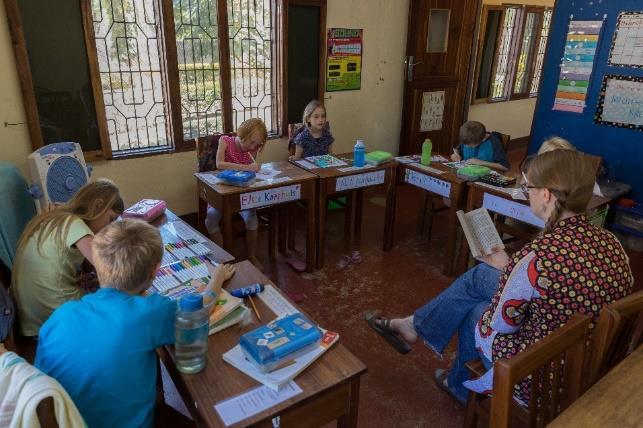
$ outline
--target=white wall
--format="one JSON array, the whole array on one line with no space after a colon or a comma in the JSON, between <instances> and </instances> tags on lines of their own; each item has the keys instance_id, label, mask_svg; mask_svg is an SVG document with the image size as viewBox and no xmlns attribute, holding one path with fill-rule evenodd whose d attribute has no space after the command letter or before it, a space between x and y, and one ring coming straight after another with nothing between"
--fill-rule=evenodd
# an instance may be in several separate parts
<instances>
[{"instance_id":1,"label":"white wall","mask_svg":"<svg viewBox=\"0 0 643 428\"><path fill-rule=\"evenodd\" d=\"M402 107L403 79L403 64L406 36L408 0L328 0L327 27L364 28L364 46L361 91L326 93L328 114L336 141L336 151L350 151L356 138L364 138L369 148L386 150L394 152L398 150ZM165 199L171 209L180 214L195 212L197 199L193 174L196 163L194 152L160 155L124 160L113 160L94 163L94 177L106 177L115 181L121 189L127 205L145 197ZM4 7L0 7L0 160L7 160L16 164L27 178L26 157L32 150L27 126L3 127L4 122L22 122L26 121ZM260 157L260 161L282 160L287 157L286 141L282 140L272 140Z\"/></svg>"}]
</instances>

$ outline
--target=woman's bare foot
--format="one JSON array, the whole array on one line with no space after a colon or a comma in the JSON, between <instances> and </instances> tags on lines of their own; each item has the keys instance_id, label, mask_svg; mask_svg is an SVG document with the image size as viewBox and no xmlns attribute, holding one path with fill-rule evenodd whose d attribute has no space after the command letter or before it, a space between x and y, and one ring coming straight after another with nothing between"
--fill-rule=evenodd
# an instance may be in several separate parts
<instances>
[{"instance_id":1,"label":"woman's bare foot","mask_svg":"<svg viewBox=\"0 0 643 428\"><path fill-rule=\"evenodd\" d=\"M264 267L263 266L259 261L256 256L252 257L248 257L248 259L256 268L262 272L264 271Z\"/></svg>"},{"instance_id":2,"label":"woman's bare foot","mask_svg":"<svg viewBox=\"0 0 643 428\"><path fill-rule=\"evenodd\" d=\"M417 333L413 325L413 318L411 315L410 317L398 319L390 319L390 327L400 335L407 343L412 344L416 343L418 338Z\"/></svg>"}]
</instances>

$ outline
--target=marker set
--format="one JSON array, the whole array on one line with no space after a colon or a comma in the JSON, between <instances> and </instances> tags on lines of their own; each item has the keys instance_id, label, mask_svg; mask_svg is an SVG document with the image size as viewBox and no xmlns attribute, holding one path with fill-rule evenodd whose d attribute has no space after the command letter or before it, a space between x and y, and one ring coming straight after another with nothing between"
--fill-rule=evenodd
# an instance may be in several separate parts
<instances>
[{"instance_id":1,"label":"marker set","mask_svg":"<svg viewBox=\"0 0 643 428\"><path fill-rule=\"evenodd\" d=\"M153 283L154 287L161 293L193 279L206 278L209 274L206 264L208 260L205 256L192 256L165 266L160 268L156 278Z\"/></svg>"},{"instance_id":2,"label":"marker set","mask_svg":"<svg viewBox=\"0 0 643 428\"><path fill-rule=\"evenodd\" d=\"M175 242L170 242L165 245L165 250L173 254L176 258L181 259L188 257L191 257L195 255L201 256L210 253L211 251L208 247L196 240L196 239L192 238L188 239Z\"/></svg>"}]
</instances>

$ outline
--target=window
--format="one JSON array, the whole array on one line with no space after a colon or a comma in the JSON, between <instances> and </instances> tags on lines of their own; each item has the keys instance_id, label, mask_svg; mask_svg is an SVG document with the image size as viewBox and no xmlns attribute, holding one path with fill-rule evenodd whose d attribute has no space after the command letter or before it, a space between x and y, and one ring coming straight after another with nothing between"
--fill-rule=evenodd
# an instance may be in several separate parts
<instances>
[{"instance_id":1,"label":"window","mask_svg":"<svg viewBox=\"0 0 643 428\"><path fill-rule=\"evenodd\" d=\"M245 119L258 116L265 122L270 134L279 134L277 99L279 86L276 77L276 56L277 0L172 0L172 6L158 0L91 0L93 29L110 142L114 156L186 147L197 138L217 132L234 131Z\"/></svg>"},{"instance_id":2,"label":"window","mask_svg":"<svg viewBox=\"0 0 643 428\"><path fill-rule=\"evenodd\" d=\"M552 13L550 9L528 6L506 6L484 6L481 27L482 31L479 41L474 94L474 102L486 101L491 102L504 101L537 96L549 31Z\"/></svg>"}]
</instances>

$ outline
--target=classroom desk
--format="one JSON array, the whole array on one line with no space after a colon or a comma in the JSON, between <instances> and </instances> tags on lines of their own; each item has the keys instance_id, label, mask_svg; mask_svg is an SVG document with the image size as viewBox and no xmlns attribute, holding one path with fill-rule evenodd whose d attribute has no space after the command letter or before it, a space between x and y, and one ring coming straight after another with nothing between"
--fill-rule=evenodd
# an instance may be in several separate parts
<instances>
[{"instance_id":1,"label":"classroom desk","mask_svg":"<svg viewBox=\"0 0 643 428\"><path fill-rule=\"evenodd\" d=\"M189 229L191 234L198 235L202 240L206 240L205 244L211 251L211 258L218 263L231 263L236 259L232 255L214 243L208 238L204 236L181 219L174 213L170 210L166 209L165 214L161 216L151 223L153 225L159 228L164 244L185 238L181 233L182 230Z\"/></svg>"},{"instance_id":2,"label":"classroom desk","mask_svg":"<svg viewBox=\"0 0 643 428\"><path fill-rule=\"evenodd\" d=\"M352 165L353 153L336 154L334 156L348 163L349 166L324 168L316 168L309 170L319 178L317 194L318 201L317 206L317 217L318 221L317 236L317 268L321 269L324 265L325 231L325 224L328 198L336 194L355 190L356 195L355 206L355 219L354 226L356 235L360 235L363 206L363 190L368 187L383 185L386 190L386 202L383 241L383 251L391 250L392 243L393 216L396 186L395 182L397 162L393 160L376 166L357 169L344 170ZM350 219L351 213L348 213Z\"/></svg>"},{"instance_id":3,"label":"classroom desk","mask_svg":"<svg viewBox=\"0 0 643 428\"><path fill-rule=\"evenodd\" d=\"M425 191L427 196L433 197L435 195L450 199L450 205L448 209L447 238L443 264L443 273L451 276L455 263L455 252L458 233L458 221L456 212L463 208L467 188L466 181L458 177L455 170L441 163L433 162L428 167L417 163L408 163L398 165L397 183L408 183ZM418 233L422 233L426 217L427 203L431 200L425 197L420 207ZM395 221L395 209L393 215L393 225ZM393 235L393 226L389 232ZM396 207L395 201L392 206Z\"/></svg>"},{"instance_id":4,"label":"classroom desk","mask_svg":"<svg viewBox=\"0 0 643 428\"><path fill-rule=\"evenodd\" d=\"M516 185L506 188L501 188L492 186L477 182L469 182L466 209L467 212L480 207L485 207L490 211L532 226L537 229L542 227L542 220L536 218L530 209L528 200L516 199L515 201L508 192L512 189L520 187ZM466 269L469 257L469 249L467 239L461 239L456 272L459 274L463 273ZM603 208L612 201L610 198L595 196L594 194L591 199L588 206L588 212L591 213ZM506 230L500 226L499 231L501 234L506 231L524 240L529 240L533 238L533 231Z\"/></svg>"},{"instance_id":5,"label":"classroom desk","mask_svg":"<svg viewBox=\"0 0 643 428\"><path fill-rule=\"evenodd\" d=\"M294 380L304 392L233 426L252 426L273 427L272 420L278 416L282 427L315 427L322 426L336 419L338 427L355 427L357 423L360 382L360 376L366 372L366 366L344 347L341 339ZM193 418L198 426L224 427L214 407L218 402L235 396L261 385L224 361L222 355L237 344L240 335L261 325L252 312L249 325L236 325L210 336L208 343L208 360L206 368L198 374L188 375L179 373L175 366L173 347L167 347L161 351L162 358ZM255 283L270 284L279 289L247 260L236 264L236 274L226 285L226 289L231 290ZM275 318L274 313L256 296L254 301L264 323Z\"/></svg>"},{"instance_id":6,"label":"classroom desk","mask_svg":"<svg viewBox=\"0 0 643 428\"><path fill-rule=\"evenodd\" d=\"M315 208L316 198L316 182L317 176L286 161L265 164L282 173L275 177L275 181L283 177L288 177L289 181L277 182L270 181L259 182L254 186L245 188L220 184L211 184L197 176L197 185L198 197L217 209L221 212L222 218L220 227L223 237L223 247L228 250L232 247L232 215L241 210L242 201L246 202L250 199L254 199L252 208L260 208L298 200L305 201L307 206L306 221L306 269L309 273L314 270L316 250L315 239L316 212ZM297 196L288 196L279 202L269 199L268 193L277 194L281 192L294 194ZM204 224L205 218L205 212L200 209L198 215L199 224Z\"/></svg>"},{"instance_id":7,"label":"classroom desk","mask_svg":"<svg viewBox=\"0 0 643 428\"><path fill-rule=\"evenodd\" d=\"M619 427L617 428L638 427L643 426L643 379L643 346L639 346L635 351L609 372L558 416L548 427L554 428L573 427L594 428Z\"/></svg>"}]
</instances>

